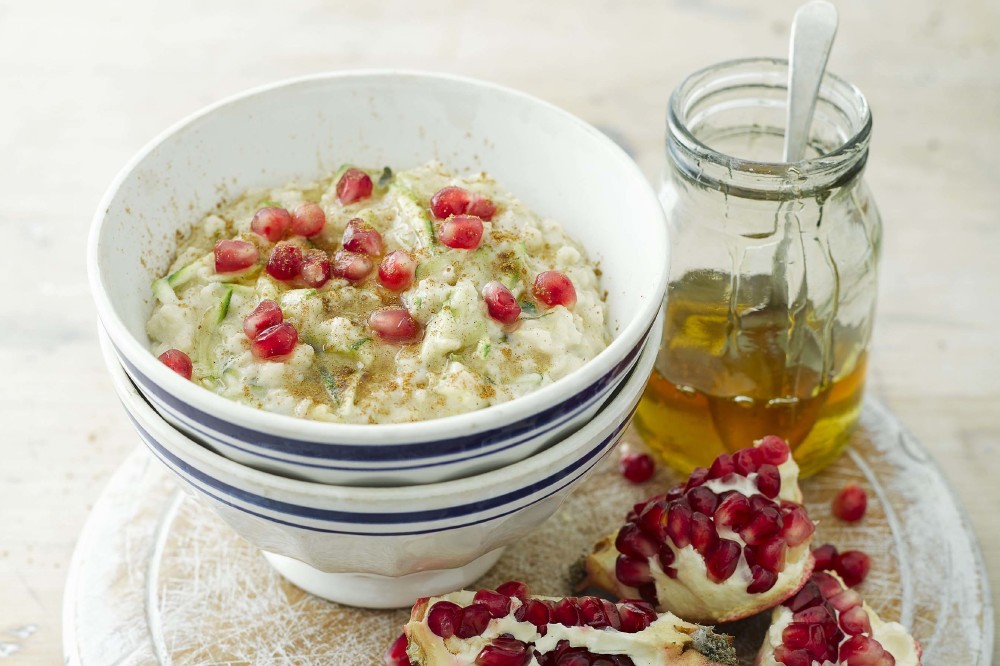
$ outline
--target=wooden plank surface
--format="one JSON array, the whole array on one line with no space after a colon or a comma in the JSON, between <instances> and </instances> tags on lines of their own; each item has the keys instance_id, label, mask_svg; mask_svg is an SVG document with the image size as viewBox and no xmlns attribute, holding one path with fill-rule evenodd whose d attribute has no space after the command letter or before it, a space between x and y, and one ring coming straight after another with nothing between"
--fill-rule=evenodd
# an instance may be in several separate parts
<instances>
[{"instance_id":1,"label":"wooden plank surface","mask_svg":"<svg viewBox=\"0 0 1000 666\"><path fill-rule=\"evenodd\" d=\"M90 217L106 185L131 155L164 127L212 100L275 79L328 69L398 66L456 72L518 87L566 108L605 129L630 146L644 171L655 179L662 164L664 106L670 89L693 69L727 58L783 54L795 1L673 0L627 2L462 2L455 0L360 2L112 2L0 1L0 228L5 233L0 273L11 288L0 311L0 363L7 379L0 384L0 654L11 652L10 664L51 664L61 661L60 606L66 568L75 539L91 504L115 467L137 443L102 371L95 335L96 322L85 280L84 245ZM994 481L1000 449L1000 260L1000 181L995 164L1000 145L1000 4L988 0L841 0L841 29L830 67L865 90L874 109L875 127L868 177L886 223L881 298L873 353L871 388L933 453L962 497L980 537L995 589L1000 586L1000 485Z\"/></svg>"}]
</instances>

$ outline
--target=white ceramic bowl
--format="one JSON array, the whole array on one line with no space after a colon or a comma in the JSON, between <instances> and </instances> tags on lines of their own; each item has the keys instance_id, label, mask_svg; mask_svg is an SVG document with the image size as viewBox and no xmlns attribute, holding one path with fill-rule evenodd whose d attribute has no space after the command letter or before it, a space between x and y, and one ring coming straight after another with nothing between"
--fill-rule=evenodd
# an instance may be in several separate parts
<instances>
[{"instance_id":1,"label":"white ceramic bowl","mask_svg":"<svg viewBox=\"0 0 1000 666\"><path fill-rule=\"evenodd\" d=\"M353 605L384 608L410 606L416 598L460 588L473 582L496 562L504 546L537 528L617 443L640 398L656 357L660 335L658 327L633 371L594 419L575 433L542 452L504 468L460 480L400 488L362 488L327 485L289 479L248 468L204 448L174 428L150 407L122 369L105 334L101 335L102 350L117 393L145 444L192 492L243 537L261 549L280 573L305 590L332 600Z\"/></svg>"},{"instance_id":2,"label":"white ceramic bowl","mask_svg":"<svg viewBox=\"0 0 1000 666\"><path fill-rule=\"evenodd\" d=\"M392 72L322 74L272 85L217 103L174 126L141 151L116 178L96 213L88 250L89 275L99 315L128 373L161 415L190 436L249 464L313 480L363 485L392 485L435 482L502 466L532 454L588 422L633 365L661 303L666 281L667 242L662 212L653 190L632 160L605 135L565 111L524 94L486 83L444 75ZM316 177L332 171L343 162L408 169L436 157L458 172L486 170L535 211L558 220L601 266L613 342L581 369L523 398L475 412L416 423L385 425L348 425L314 422L262 411L229 400L178 377L152 356L144 326L154 305L149 283L165 271L175 251L175 232L186 229L221 200L251 188Z\"/></svg>"}]
</instances>

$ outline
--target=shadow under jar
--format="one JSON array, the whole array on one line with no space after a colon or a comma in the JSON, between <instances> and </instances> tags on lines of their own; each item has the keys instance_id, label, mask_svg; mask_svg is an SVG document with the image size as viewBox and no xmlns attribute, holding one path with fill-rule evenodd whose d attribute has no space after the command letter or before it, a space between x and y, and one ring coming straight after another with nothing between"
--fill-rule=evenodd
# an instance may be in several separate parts
<instances>
[{"instance_id":1,"label":"shadow under jar","mask_svg":"<svg viewBox=\"0 0 1000 666\"><path fill-rule=\"evenodd\" d=\"M873 199L862 177L867 158L872 120L866 99L856 87L828 73L823 79L805 159L794 163L782 163L788 72L787 60L756 59L721 63L693 74L674 91L668 109L667 165L660 192L670 232L670 269L663 340L656 366L636 416L636 424L650 446L669 464L685 472L710 464L719 453L738 449L767 434L787 437L805 474L813 474L841 454L860 413L876 297L881 224Z\"/></svg>"}]
</instances>

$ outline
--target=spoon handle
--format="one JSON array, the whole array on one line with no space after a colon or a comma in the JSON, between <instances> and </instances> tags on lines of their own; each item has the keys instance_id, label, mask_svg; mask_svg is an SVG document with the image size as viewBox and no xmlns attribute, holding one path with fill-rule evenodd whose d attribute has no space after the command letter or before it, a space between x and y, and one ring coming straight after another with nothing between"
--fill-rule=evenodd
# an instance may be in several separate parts
<instances>
[{"instance_id":1,"label":"spoon handle","mask_svg":"<svg viewBox=\"0 0 1000 666\"><path fill-rule=\"evenodd\" d=\"M838 16L834 5L824 0L813 0L799 8L794 17L789 56L789 88L784 149L784 162L797 162L804 158L818 92L837 30Z\"/></svg>"}]
</instances>

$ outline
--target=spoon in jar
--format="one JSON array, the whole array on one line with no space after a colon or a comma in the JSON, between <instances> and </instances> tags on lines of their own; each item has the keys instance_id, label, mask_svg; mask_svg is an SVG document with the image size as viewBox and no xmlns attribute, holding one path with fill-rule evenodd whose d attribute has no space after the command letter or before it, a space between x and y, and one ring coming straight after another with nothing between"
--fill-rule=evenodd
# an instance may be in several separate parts
<instances>
[{"instance_id":1,"label":"spoon in jar","mask_svg":"<svg viewBox=\"0 0 1000 666\"><path fill-rule=\"evenodd\" d=\"M804 158L820 85L837 30L838 14L833 4L824 0L812 0L799 8L794 17L790 43L787 115L783 157L785 163L800 161Z\"/></svg>"}]
</instances>

